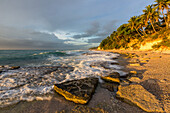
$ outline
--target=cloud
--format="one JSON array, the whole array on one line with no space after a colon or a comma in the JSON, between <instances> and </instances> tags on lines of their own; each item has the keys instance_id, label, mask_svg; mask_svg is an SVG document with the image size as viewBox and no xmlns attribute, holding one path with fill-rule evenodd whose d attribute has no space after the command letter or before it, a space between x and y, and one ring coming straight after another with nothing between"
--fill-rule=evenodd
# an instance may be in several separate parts
<instances>
[{"instance_id":1,"label":"cloud","mask_svg":"<svg viewBox=\"0 0 170 113\"><path fill-rule=\"evenodd\" d=\"M98 43L103 37L103 39L110 35L116 27L128 21L131 16L137 15L141 14L145 6L150 4L154 2L154 0L148 0L150 1L142 0L83 0L0 0L0 27L1 31L0 36L0 44L1 42L0 49L3 44L3 48L7 47L10 48L34 48L32 47L39 48L47 48L47 49L51 48L64 47L76 48L75 44L67 44L63 41L70 39L72 42L78 39L85 39L85 43L89 42L89 46L93 44L90 42L94 42ZM65 34L61 34L55 35L48 33L53 33L59 31L64 31ZM42 31L48 31L43 33ZM82 44L82 49L84 46Z\"/></svg>"},{"instance_id":2,"label":"cloud","mask_svg":"<svg viewBox=\"0 0 170 113\"><path fill-rule=\"evenodd\" d=\"M82 38L94 36L99 32L100 28L100 26L98 22L94 22L90 25L92 26L84 32L86 33L75 35L72 37L76 39Z\"/></svg>"},{"instance_id":3,"label":"cloud","mask_svg":"<svg viewBox=\"0 0 170 113\"><path fill-rule=\"evenodd\" d=\"M88 43L99 43L104 39L102 38L96 38L92 39L88 39Z\"/></svg>"},{"instance_id":4,"label":"cloud","mask_svg":"<svg viewBox=\"0 0 170 113\"><path fill-rule=\"evenodd\" d=\"M76 48L77 46L78 45L68 44L63 43L70 40L62 40L57 37L53 34L49 33L35 31L22 29L17 29L6 27L2 27L4 28L0 28L0 48L3 49L7 48L8 49L63 49Z\"/></svg>"}]
</instances>

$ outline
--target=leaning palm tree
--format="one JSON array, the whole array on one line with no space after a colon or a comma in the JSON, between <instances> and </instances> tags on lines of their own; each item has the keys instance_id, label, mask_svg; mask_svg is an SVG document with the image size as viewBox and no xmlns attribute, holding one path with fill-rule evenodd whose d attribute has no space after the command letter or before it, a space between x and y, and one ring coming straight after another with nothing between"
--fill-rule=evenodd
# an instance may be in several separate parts
<instances>
[{"instance_id":1,"label":"leaning palm tree","mask_svg":"<svg viewBox=\"0 0 170 113\"><path fill-rule=\"evenodd\" d=\"M143 32L144 35L147 35L144 29L145 27L146 29L147 23L145 23L145 16L142 15L137 17L137 21L138 25L137 24L138 28L141 28Z\"/></svg>"},{"instance_id":2,"label":"leaning palm tree","mask_svg":"<svg viewBox=\"0 0 170 113\"><path fill-rule=\"evenodd\" d=\"M152 27L154 31L155 32L156 32L155 28L153 24L155 21L158 21L159 15L157 11L156 13L156 8L153 8L152 5L148 5L148 7L147 5L145 10L143 10L145 16L146 22L149 21L150 22Z\"/></svg>"},{"instance_id":3,"label":"leaning palm tree","mask_svg":"<svg viewBox=\"0 0 170 113\"><path fill-rule=\"evenodd\" d=\"M137 23L138 25L137 21L137 17L136 16L132 16L134 17L131 17L129 21L127 22L129 22L129 26L131 29L131 30L135 29L138 34L142 37L142 36L139 32L137 28Z\"/></svg>"},{"instance_id":4,"label":"leaning palm tree","mask_svg":"<svg viewBox=\"0 0 170 113\"><path fill-rule=\"evenodd\" d=\"M166 26L167 28L170 20L169 19L169 11L170 1L168 0L155 0L156 4L154 4L154 7L155 5L158 10L163 16ZM167 18L165 17L164 10L168 11L167 12Z\"/></svg>"}]
</instances>

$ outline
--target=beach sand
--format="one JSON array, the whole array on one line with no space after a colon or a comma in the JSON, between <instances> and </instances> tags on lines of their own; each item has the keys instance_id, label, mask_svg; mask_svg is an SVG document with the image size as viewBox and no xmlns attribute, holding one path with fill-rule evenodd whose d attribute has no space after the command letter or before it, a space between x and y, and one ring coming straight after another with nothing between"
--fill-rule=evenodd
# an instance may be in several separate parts
<instances>
[{"instance_id":1,"label":"beach sand","mask_svg":"<svg viewBox=\"0 0 170 113\"><path fill-rule=\"evenodd\" d=\"M11 106L3 108L0 108L0 113L56 113L68 113L72 112L79 113L112 113L142 113L146 112L144 111L138 107L133 105L131 105L120 100L115 97L115 92L111 92L107 89L101 87L101 84L99 84L92 98L88 104L86 105L81 105L70 102L64 99L65 98L56 93L54 94L52 99L50 100L26 102L21 102ZM123 71L127 72L132 71L136 71L141 74L141 76L140 81L136 81L140 84L148 91L154 95L155 95L157 99L159 99L165 112L166 112L170 111L170 104L169 106L170 101L169 97L170 91L170 54L166 53L159 53L148 51L122 51L118 50L120 51L108 51L111 52L115 52L121 54L119 58L117 60L119 63L119 65L124 66ZM130 61L138 60L142 61L141 66L130 66ZM127 53L133 53L137 55L138 55L138 57L128 58L126 54ZM150 85L153 81L155 85Z\"/></svg>"}]
</instances>

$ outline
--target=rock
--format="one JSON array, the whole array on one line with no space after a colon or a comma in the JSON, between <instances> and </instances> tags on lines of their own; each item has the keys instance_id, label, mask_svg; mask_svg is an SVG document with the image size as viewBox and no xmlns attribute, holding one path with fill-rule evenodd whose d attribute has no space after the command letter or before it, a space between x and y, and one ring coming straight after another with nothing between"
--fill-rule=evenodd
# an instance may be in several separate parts
<instances>
[{"instance_id":1,"label":"rock","mask_svg":"<svg viewBox=\"0 0 170 113\"><path fill-rule=\"evenodd\" d=\"M98 78L91 77L89 78L82 79L69 81L59 84L55 84L54 86L54 90L58 93L65 97L66 100L72 101L76 103L83 104L85 104L91 99L92 95L93 94L98 83Z\"/></svg>"},{"instance_id":2,"label":"rock","mask_svg":"<svg viewBox=\"0 0 170 113\"><path fill-rule=\"evenodd\" d=\"M18 69L21 67L19 66L14 66L10 67L11 70Z\"/></svg>"},{"instance_id":3,"label":"rock","mask_svg":"<svg viewBox=\"0 0 170 113\"><path fill-rule=\"evenodd\" d=\"M129 73L123 76L120 76L120 78L129 78L135 76L136 77L137 76L137 72L135 71L130 71Z\"/></svg>"},{"instance_id":4,"label":"rock","mask_svg":"<svg viewBox=\"0 0 170 113\"><path fill-rule=\"evenodd\" d=\"M132 78L128 79L129 81L133 82L140 83L141 80L137 77L130 77Z\"/></svg>"},{"instance_id":5,"label":"rock","mask_svg":"<svg viewBox=\"0 0 170 113\"><path fill-rule=\"evenodd\" d=\"M92 62L94 63L90 64L90 67L94 68L98 67L102 67L106 69L110 69L109 64L110 63L105 61L103 62Z\"/></svg>"},{"instance_id":6,"label":"rock","mask_svg":"<svg viewBox=\"0 0 170 113\"><path fill-rule=\"evenodd\" d=\"M131 104L135 104L136 105L142 109L147 112L163 112L163 110L160 105L159 100L157 100L155 96L149 92L140 85L136 84L132 84L127 86L121 86L121 84L118 88L118 92L116 93L116 97L119 98L123 99L122 100Z\"/></svg>"},{"instance_id":7,"label":"rock","mask_svg":"<svg viewBox=\"0 0 170 113\"><path fill-rule=\"evenodd\" d=\"M134 63L132 64L128 64L131 66L140 66L140 63Z\"/></svg>"},{"instance_id":8,"label":"rock","mask_svg":"<svg viewBox=\"0 0 170 113\"><path fill-rule=\"evenodd\" d=\"M92 55L97 54L101 54L103 53L99 53L95 52L97 53L84 53L81 55Z\"/></svg>"},{"instance_id":9,"label":"rock","mask_svg":"<svg viewBox=\"0 0 170 113\"><path fill-rule=\"evenodd\" d=\"M130 71L130 74L137 74L137 72L135 71Z\"/></svg>"},{"instance_id":10,"label":"rock","mask_svg":"<svg viewBox=\"0 0 170 113\"><path fill-rule=\"evenodd\" d=\"M124 86L125 85L129 85L130 83L130 81L128 80L121 80L120 85Z\"/></svg>"},{"instance_id":11,"label":"rock","mask_svg":"<svg viewBox=\"0 0 170 113\"><path fill-rule=\"evenodd\" d=\"M113 65L119 65L119 63L113 62L109 64Z\"/></svg>"},{"instance_id":12,"label":"rock","mask_svg":"<svg viewBox=\"0 0 170 113\"><path fill-rule=\"evenodd\" d=\"M112 92L116 92L118 89L118 85L120 84L114 83L107 83L105 82L100 85L102 86L100 87L105 88Z\"/></svg>"},{"instance_id":13,"label":"rock","mask_svg":"<svg viewBox=\"0 0 170 113\"><path fill-rule=\"evenodd\" d=\"M103 81L113 82L120 83L120 78L119 80L120 74L117 72L113 72L115 73L112 73L107 76L102 76L101 79L105 80Z\"/></svg>"},{"instance_id":14,"label":"rock","mask_svg":"<svg viewBox=\"0 0 170 113\"><path fill-rule=\"evenodd\" d=\"M149 61L143 60L141 60L140 63L147 63Z\"/></svg>"},{"instance_id":15,"label":"rock","mask_svg":"<svg viewBox=\"0 0 170 113\"><path fill-rule=\"evenodd\" d=\"M119 59L117 57L113 57L112 60L114 60Z\"/></svg>"},{"instance_id":16,"label":"rock","mask_svg":"<svg viewBox=\"0 0 170 113\"><path fill-rule=\"evenodd\" d=\"M139 62L138 58L137 60L132 60L128 62L134 64L135 63L139 63Z\"/></svg>"}]
</instances>

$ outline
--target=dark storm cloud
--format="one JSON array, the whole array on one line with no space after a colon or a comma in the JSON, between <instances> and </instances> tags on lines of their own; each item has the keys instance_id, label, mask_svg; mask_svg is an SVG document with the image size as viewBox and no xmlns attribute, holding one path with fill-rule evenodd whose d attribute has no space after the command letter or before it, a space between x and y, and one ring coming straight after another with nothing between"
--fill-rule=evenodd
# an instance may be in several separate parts
<instances>
[{"instance_id":1,"label":"dark storm cloud","mask_svg":"<svg viewBox=\"0 0 170 113\"><path fill-rule=\"evenodd\" d=\"M67 49L71 47L76 48L77 46L70 44L66 44L63 42L67 41L71 41L69 40L61 40L53 34L49 34L44 32L40 32L29 30L20 30L12 28L8 28L4 27L2 28L4 29L0 28L0 48L4 48L19 49L52 49L58 49L62 48L63 49Z\"/></svg>"},{"instance_id":2,"label":"dark storm cloud","mask_svg":"<svg viewBox=\"0 0 170 113\"><path fill-rule=\"evenodd\" d=\"M94 22L92 23L90 28L85 31L85 33L79 35L75 35L72 37L76 39L83 38L94 37L98 36L101 37L102 35L103 39L107 37L106 36L110 34L112 32L114 31L112 30L116 30L116 25L117 21L115 20L112 21L107 23L108 24L103 25L103 26L98 23L100 22Z\"/></svg>"},{"instance_id":3,"label":"dark storm cloud","mask_svg":"<svg viewBox=\"0 0 170 113\"><path fill-rule=\"evenodd\" d=\"M96 38L92 39L88 39L88 43L99 43L104 39L102 38Z\"/></svg>"},{"instance_id":4,"label":"dark storm cloud","mask_svg":"<svg viewBox=\"0 0 170 113\"><path fill-rule=\"evenodd\" d=\"M100 26L98 22L93 22L95 23L92 23L90 28L86 30L84 34L76 35L73 36L73 38L77 39L86 37L90 37L96 35L99 31L100 29L99 28Z\"/></svg>"}]
</instances>

